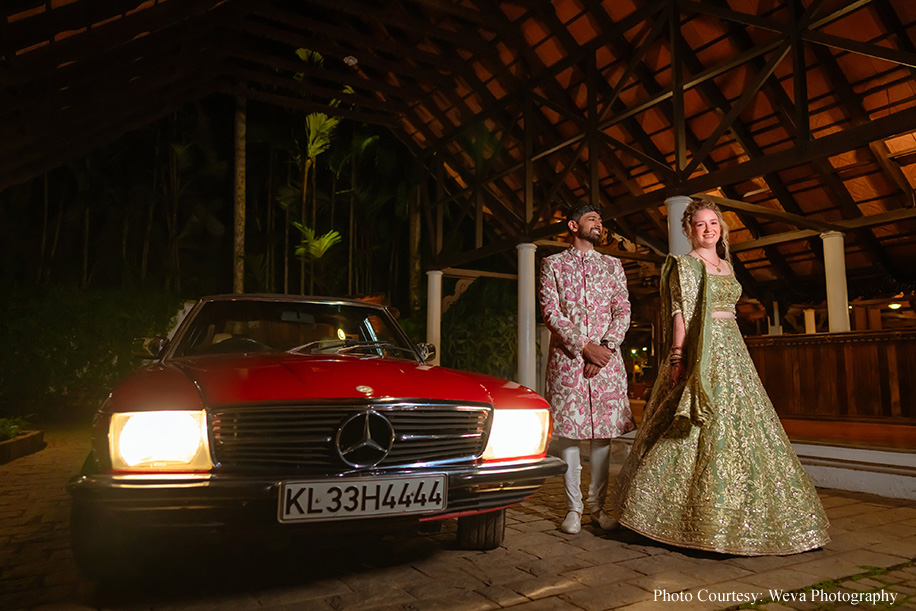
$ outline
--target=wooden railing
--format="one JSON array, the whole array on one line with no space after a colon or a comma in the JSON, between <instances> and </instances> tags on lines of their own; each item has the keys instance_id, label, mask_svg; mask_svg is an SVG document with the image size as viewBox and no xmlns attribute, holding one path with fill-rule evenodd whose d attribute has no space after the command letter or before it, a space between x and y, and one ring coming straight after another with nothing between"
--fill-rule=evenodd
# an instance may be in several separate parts
<instances>
[{"instance_id":1,"label":"wooden railing","mask_svg":"<svg viewBox=\"0 0 916 611\"><path fill-rule=\"evenodd\" d=\"M855 421L877 421L901 424L916 424L916 330L901 331L873 331L803 335L757 336L746 338L748 349L777 412L781 418L839 419Z\"/></svg>"}]
</instances>

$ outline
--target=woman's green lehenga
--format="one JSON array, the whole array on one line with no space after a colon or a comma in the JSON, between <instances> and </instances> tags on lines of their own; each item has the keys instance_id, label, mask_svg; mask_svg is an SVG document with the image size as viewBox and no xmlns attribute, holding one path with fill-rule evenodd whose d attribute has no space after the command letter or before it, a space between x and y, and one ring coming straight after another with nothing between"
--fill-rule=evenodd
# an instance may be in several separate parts
<instances>
[{"instance_id":1,"label":"woman's green lehenga","mask_svg":"<svg viewBox=\"0 0 916 611\"><path fill-rule=\"evenodd\" d=\"M758 376L734 318L711 318L712 311L732 311L742 289L733 275L721 276L707 274L704 267L690 256L670 257L664 268L662 288L664 316L682 312L688 333L684 348L688 368L685 382L672 386L667 363L661 364L657 381L629 456L614 485L615 511L621 525L653 539L672 545L738 555L787 555L826 545L828 521L815 489L796 456Z\"/></svg>"}]
</instances>

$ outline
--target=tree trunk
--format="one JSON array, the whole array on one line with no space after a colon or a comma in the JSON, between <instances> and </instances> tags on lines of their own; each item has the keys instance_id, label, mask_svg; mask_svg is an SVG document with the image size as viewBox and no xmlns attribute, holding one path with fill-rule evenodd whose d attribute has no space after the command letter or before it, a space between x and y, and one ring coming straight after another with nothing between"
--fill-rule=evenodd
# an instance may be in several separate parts
<instances>
[{"instance_id":1,"label":"tree trunk","mask_svg":"<svg viewBox=\"0 0 916 611\"><path fill-rule=\"evenodd\" d=\"M128 276L129 262L129 256L130 218L129 209L125 208L123 212L122 234L121 257L121 284L122 288L125 288L125 281Z\"/></svg>"},{"instance_id":2,"label":"tree trunk","mask_svg":"<svg viewBox=\"0 0 916 611\"><path fill-rule=\"evenodd\" d=\"M269 157L267 184L267 214L266 259L267 278L266 281L266 290L271 293L276 292L276 285L275 278L276 270L275 247L274 243L275 235L275 220L274 183L274 178L276 162L276 152L274 148L270 148Z\"/></svg>"},{"instance_id":3,"label":"tree trunk","mask_svg":"<svg viewBox=\"0 0 916 611\"><path fill-rule=\"evenodd\" d=\"M305 158L303 168L300 215L300 223L304 226L306 221L307 195L307 191L308 179L311 162L311 158ZM305 294L305 257L300 257L300 283L299 287L301 296Z\"/></svg>"},{"instance_id":4,"label":"tree trunk","mask_svg":"<svg viewBox=\"0 0 916 611\"><path fill-rule=\"evenodd\" d=\"M356 183L356 158L351 159L351 171L349 212L348 247L348 296L355 296L355 288L354 284L355 278L354 267L355 245L355 221L354 217L355 213Z\"/></svg>"},{"instance_id":5,"label":"tree trunk","mask_svg":"<svg viewBox=\"0 0 916 611\"><path fill-rule=\"evenodd\" d=\"M147 214L147 219L142 246L140 269L140 275L141 285L145 284L148 270L148 264L151 241L152 230L157 192L157 181L158 171L154 170L153 190L149 198L149 204Z\"/></svg>"},{"instance_id":6,"label":"tree trunk","mask_svg":"<svg viewBox=\"0 0 916 611\"><path fill-rule=\"evenodd\" d=\"M312 195L311 226L314 235L317 237L317 171L312 172L312 187L311 191ZM315 260L309 260L309 294L314 296L315 286ZM311 165L315 166L314 157Z\"/></svg>"},{"instance_id":7,"label":"tree trunk","mask_svg":"<svg viewBox=\"0 0 916 611\"><path fill-rule=\"evenodd\" d=\"M166 216L169 238L168 250L169 254L169 270L165 288L176 292L180 291L178 250L178 216L177 212L180 186L180 173L177 156L173 148L169 146L169 174Z\"/></svg>"},{"instance_id":8,"label":"tree trunk","mask_svg":"<svg viewBox=\"0 0 916 611\"><path fill-rule=\"evenodd\" d=\"M90 211L88 201L84 208L84 227L82 255L82 273L81 288L86 289L88 285L88 268L89 246L89 233L90 229L89 225L90 219Z\"/></svg>"},{"instance_id":9,"label":"tree trunk","mask_svg":"<svg viewBox=\"0 0 916 611\"><path fill-rule=\"evenodd\" d=\"M290 231L290 204L285 207L285 219L283 249L283 290L284 294L289 294L290 240L289 241ZM292 182L292 175L291 164L287 164L287 177L286 183L289 188Z\"/></svg>"},{"instance_id":10,"label":"tree trunk","mask_svg":"<svg viewBox=\"0 0 916 611\"><path fill-rule=\"evenodd\" d=\"M43 175L43 214L42 221L41 240L36 277L36 285L40 284L43 274L43 270L47 241L48 220L49 212L49 192L47 171Z\"/></svg>"},{"instance_id":11,"label":"tree trunk","mask_svg":"<svg viewBox=\"0 0 916 611\"><path fill-rule=\"evenodd\" d=\"M246 123L247 105L244 97L236 96L235 123L235 133L234 224L233 292L239 294L244 292L245 252L246 183Z\"/></svg>"},{"instance_id":12,"label":"tree trunk","mask_svg":"<svg viewBox=\"0 0 916 611\"><path fill-rule=\"evenodd\" d=\"M336 195L336 173L332 172L331 181L332 182L330 196L330 226L333 231L334 228L335 213Z\"/></svg>"},{"instance_id":13,"label":"tree trunk","mask_svg":"<svg viewBox=\"0 0 916 611\"><path fill-rule=\"evenodd\" d=\"M55 224L54 234L48 259L48 265L46 266L45 277L46 281L50 276L50 272L52 264L55 258L57 246L58 246L62 222L64 216L65 194L65 190L62 188L60 196L60 200L58 212Z\"/></svg>"},{"instance_id":14,"label":"tree trunk","mask_svg":"<svg viewBox=\"0 0 916 611\"><path fill-rule=\"evenodd\" d=\"M412 194L408 202L409 230L409 294L408 298L409 312L411 316L418 313L420 309L420 300L419 296L421 279L420 239L421 235L420 191L418 186Z\"/></svg>"}]
</instances>

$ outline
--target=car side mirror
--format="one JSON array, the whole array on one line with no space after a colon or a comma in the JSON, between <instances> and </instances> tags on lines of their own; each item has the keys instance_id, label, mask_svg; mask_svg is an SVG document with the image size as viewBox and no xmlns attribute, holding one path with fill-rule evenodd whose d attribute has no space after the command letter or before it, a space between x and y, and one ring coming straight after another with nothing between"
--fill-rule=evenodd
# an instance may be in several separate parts
<instances>
[{"instance_id":1,"label":"car side mirror","mask_svg":"<svg viewBox=\"0 0 916 611\"><path fill-rule=\"evenodd\" d=\"M168 342L166 338L159 336L150 337L134 338L131 347L131 353L135 356L146 359L158 359L163 353Z\"/></svg>"},{"instance_id":2,"label":"car side mirror","mask_svg":"<svg viewBox=\"0 0 916 611\"><path fill-rule=\"evenodd\" d=\"M421 342L417 344L418 350L423 361L423 362L428 363L434 359L436 355L436 345L432 343L426 342Z\"/></svg>"}]
</instances>

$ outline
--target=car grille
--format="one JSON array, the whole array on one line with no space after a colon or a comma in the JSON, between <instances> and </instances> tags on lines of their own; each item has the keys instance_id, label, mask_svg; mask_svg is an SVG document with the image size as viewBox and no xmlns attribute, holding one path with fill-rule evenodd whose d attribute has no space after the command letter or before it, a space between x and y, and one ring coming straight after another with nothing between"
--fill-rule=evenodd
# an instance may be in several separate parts
<instances>
[{"instance_id":1,"label":"car grille","mask_svg":"<svg viewBox=\"0 0 916 611\"><path fill-rule=\"evenodd\" d=\"M485 448L491 406L438 403L403 403L384 404L345 404L298 406L269 406L220 408L210 412L211 446L219 471L261 470L268 468L299 473L323 474L351 470L340 458L335 443L336 432L347 419L370 408L383 415L391 423L395 436L391 451L375 468L396 467L418 464L439 464L471 459L480 455Z\"/></svg>"}]
</instances>

